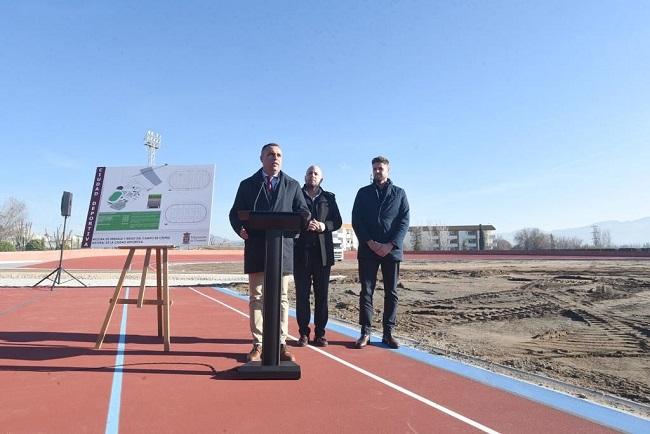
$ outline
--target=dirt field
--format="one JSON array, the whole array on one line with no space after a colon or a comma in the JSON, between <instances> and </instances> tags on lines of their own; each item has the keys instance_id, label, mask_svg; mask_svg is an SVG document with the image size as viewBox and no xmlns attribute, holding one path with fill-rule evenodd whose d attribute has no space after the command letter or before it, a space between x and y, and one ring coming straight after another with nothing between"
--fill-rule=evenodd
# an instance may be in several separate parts
<instances>
[{"instance_id":1,"label":"dirt field","mask_svg":"<svg viewBox=\"0 0 650 434\"><path fill-rule=\"evenodd\" d=\"M470 259L461 261L431 262L406 261L402 265L400 287L400 303L396 336L430 352L439 352L485 364L496 370L512 368L536 375L526 379L535 382L546 383L540 376L593 390L596 394L578 389L568 390L576 394L607 401L607 396L599 396L598 391L644 404L650 403L650 260L581 260L535 260L491 261ZM359 287L355 260L335 265L331 273L335 278L330 287L330 317L357 324ZM204 271L228 273L242 271L240 264L184 265L175 267L177 272L193 272ZM383 293L380 280L375 297L375 329L380 335ZM246 285L234 285L239 291L246 292Z\"/></svg>"}]
</instances>

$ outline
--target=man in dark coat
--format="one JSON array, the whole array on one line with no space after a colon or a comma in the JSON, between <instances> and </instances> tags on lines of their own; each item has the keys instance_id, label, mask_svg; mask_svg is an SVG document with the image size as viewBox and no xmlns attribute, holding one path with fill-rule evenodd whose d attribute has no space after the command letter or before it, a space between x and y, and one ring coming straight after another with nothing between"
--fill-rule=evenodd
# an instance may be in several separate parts
<instances>
[{"instance_id":1,"label":"man in dark coat","mask_svg":"<svg viewBox=\"0 0 650 434\"><path fill-rule=\"evenodd\" d=\"M263 146L260 157L263 167L250 177L240 183L229 217L232 228L245 242L244 272L249 276L249 302L250 326L253 339L253 348L248 355L248 361L261 361L263 322L263 290L265 258L265 231L247 230L237 211L301 212L307 221L309 214L299 183L281 171L282 161L282 151L279 145L271 143ZM281 347L280 356L281 361L293 361L295 357L286 349L286 339L288 332L288 282L293 266L293 238L283 238L283 258L280 323L281 327L280 336Z\"/></svg>"},{"instance_id":2,"label":"man in dark coat","mask_svg":"<svg viewBox=\"0 0 650 434\"><path fill-rule=\"evenodd\" d=\"M328 320L328 288L331 267L334 263L334 253L332 232L338 230L343 224L334 194L323 190L320 186L323 179L320 167L313 165L306 170L305 183L302 190L307 204L311 213L311 218L306 229L302 231L299 237L295 242L294 253L294 279L296 290L296 313L300 336L298 342L298 346L306 346L309 342L310 330L309 326L311 313L310 304L310 294L313 281L314 301L314 316L315 334L314 345L324 347L328 344L325 334L325 330Z\"/></svg>"},{"instance_id":3,"label":"man in dark coat","mask_svg":"<svg viewBox=\"0 0 650 434\"><path fill-rule=\"evenodd\" d=\"M399 275L399 265L403 258L403 242L409 226L409 205L405 191L393 184L389 177L389 161L384 157L379 156L372 160L373 183L360 189L356 196L352 213L352 225L359 242L358 255L359 278L361 285L359 308L360 312L359 322L361 326L361 336L355 343L355 348L362 348L369 344L372 326L373 299L378 269L381 265L384 290L383 335L382 342L392 348L399 348L399 342L391 335L396 322L398 301L397 286Z\"/></svg>"}]
</instances>

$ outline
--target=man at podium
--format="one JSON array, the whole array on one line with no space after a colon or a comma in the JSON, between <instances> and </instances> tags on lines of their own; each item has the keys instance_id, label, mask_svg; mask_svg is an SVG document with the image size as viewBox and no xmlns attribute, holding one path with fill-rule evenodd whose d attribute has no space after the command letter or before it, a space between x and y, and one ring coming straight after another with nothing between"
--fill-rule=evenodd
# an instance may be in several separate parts
<instances>
[{"instance_id":1,"label":"man at podium","mask_svg":"<svg viewBox=\"0 0 650 434\"><path fill-rule=\"evenodd\" d=\"M282 150L278 144L270 143L263 146L260 155L261 169L240 183L229 217L232 228L245 242L244 263L244 272L249 276L249 304L250 326L253 342L253 346L247 357L247 361L260 361L262 353L263 319L262 311L264 303L263 298L264 269L265 265L265 232L246 228L239 216L239 211L299 212L305 216L305 223L308 219L310 214L299 183L281 171L282 163ZM280 361L295 361L294 356L287 350L286 339L288 332L288 280L293 271L293 238L283 238L282 277L280 311Z\"/></svg>"}]
</instances>

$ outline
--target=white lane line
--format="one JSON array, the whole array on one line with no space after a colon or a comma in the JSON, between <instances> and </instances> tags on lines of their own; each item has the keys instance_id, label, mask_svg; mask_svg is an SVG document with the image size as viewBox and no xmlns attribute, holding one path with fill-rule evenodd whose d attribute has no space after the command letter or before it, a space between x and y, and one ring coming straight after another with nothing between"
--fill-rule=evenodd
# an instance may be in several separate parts
<instances>
[{"instance_id":1,"label":"white lane line","mask_svg":"<svg viewBox=\"0 0 650 434\"><path fill-rule=\"evenodd\" d=\"M241 311L222 302L218 300L199 291L192 287L189 287L189 289L204 297L209 299L237 313L248 318L249 318L249 315Z\"/></svg>"},{"instance_id":2,"label":"white lane line","mask_svg":"<svg viewBox=\"0 0 650 434\"><path fill-rule=\"evenodd\" d=\"M417 394L407 389L368 371L340 358L316 347L310 346L306 347L321 354L372 379L412 398L439 411L465 423L481 431L492 434L499 434L498 432L458 413ZM240 314L245 317L249 318L249 315L231 306L201 292L190 286L190 289L198 294ZM292 339L296 339L294 336L288 335Z\"/></svg>"}]
</instances>

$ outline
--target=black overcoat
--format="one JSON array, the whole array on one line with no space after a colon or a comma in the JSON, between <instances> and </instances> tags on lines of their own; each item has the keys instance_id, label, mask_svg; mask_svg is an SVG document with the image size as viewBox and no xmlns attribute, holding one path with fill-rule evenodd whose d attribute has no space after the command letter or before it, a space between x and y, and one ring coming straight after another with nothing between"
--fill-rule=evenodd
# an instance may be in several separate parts
<instances>
[{"instance_id":1,"label":"black overcoat","mask_svg":"<svg viewBox=\"0 0 650 434\"><path fill-rule=\"evenodd\" d=\"M334 264L334 260L333 239L332 232L338 230L342 225L342 220L338 206L333 193L322 190L320 195L314 200L314 213L320 221L325 224L325 231L318 234L318 241L321 252L322 266L330 266ZM304 255L305 248L304 243L303 231L297 240L296 238L294 259L297 261L303 259L295 255ZM303 186L303 195L308 195L304 191Z\"/></svg>"},{"instance_id":2,"label":"black overcoat","mask_svg":"<svg viewBox=\"0 0 650 434\"><path fill-rule=\"evenodd\" d=\"M278 176L279 181L272 195L267 194L264 185L262 168L250 177L241 181L232 207L229 214L230 223L233 229L238 236L240 231L244 224L239 218L238 211L246 210L251 211L299 212L303 215L303 226L306 225L310 214L299 183L281 171ZM265 260L265 231L247 230L249 237L245 242L244 273L250 273L263 272ZM282 269L284 274L291 274L293 270L293 238L285 236L283 240L283 260Z\"/></svg>"}]
</instances>

